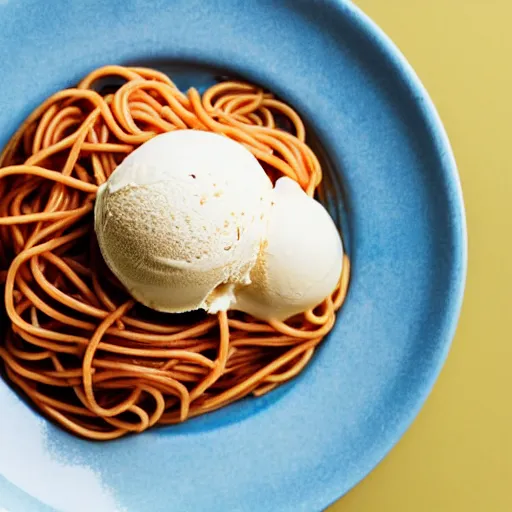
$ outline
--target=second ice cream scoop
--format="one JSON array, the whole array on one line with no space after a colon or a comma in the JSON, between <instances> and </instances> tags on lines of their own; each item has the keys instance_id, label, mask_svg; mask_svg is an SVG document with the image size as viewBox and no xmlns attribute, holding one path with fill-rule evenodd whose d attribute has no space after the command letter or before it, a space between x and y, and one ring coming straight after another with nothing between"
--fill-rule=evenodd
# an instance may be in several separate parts
<instances>
[{"instance_id":1,"label":"second ice cream scoop","mask_svg":"<svg viewBox=\"0 0 512 512\"><path fill-rule=\"evenodd\" d=\"M289 178L283 177L277 181L272 197L272 202L266 236L256 264L251 273L251 285L237 289L235 308L264 320L274 319L285 320L316 306L334 291L339 280L342 268L343 248L339 233L327 210L317 201L306 194L297 183Z\"/></svg>"}]
</instances>

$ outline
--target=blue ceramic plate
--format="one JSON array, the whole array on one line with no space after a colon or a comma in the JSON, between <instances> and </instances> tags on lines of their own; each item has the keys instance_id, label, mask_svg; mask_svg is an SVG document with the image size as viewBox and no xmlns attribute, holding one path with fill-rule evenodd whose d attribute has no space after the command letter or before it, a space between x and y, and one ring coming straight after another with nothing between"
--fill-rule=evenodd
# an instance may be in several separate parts
<instances>
[{"instance_id":1,"label":"blue ceramic plate","mask_svg":"<svg viewBox=\"0 0 512 512\"><path fill-rule=\"evenodd\" d=\"M72 512L319 511L347 491L370 471L401 436L421 407L446 357L461 305L466 264L465 222L459 181L448 140L430 99L406 61L378 28L350 3L339 0L86 0L80 1L0 0L0 145L4 144L29 111L54 91L70 85L92 69L105 64L139 62L173 71L180 85L206 86L219 71L237 74L268 87L295 106L307 120L331 166L331 181L343 184L345 231L353 264L353 277L349 296L335 329L304 373L287 386L263 398L251 399L177 427L164 428L104 445L77 439L39 417L2 381L0 387L0 509L12 512L59 511Z\"/></svg>"}]
</instances>

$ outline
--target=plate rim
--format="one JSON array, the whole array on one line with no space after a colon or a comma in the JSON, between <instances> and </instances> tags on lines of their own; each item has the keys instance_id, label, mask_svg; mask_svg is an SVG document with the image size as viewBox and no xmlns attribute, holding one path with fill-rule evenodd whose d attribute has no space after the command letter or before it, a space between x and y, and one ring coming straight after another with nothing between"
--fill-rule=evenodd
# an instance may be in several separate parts
<instances>
[{"instance_id":1,"label":"plate rim","mask_svg":"<svg viewBox=\"0 0 512 512\"><path fill-rule=\"evenodd\" d=\"M346 12L338 14L348 16L350 20L364 36L371 37L373 44L379 48L403 80L407 88L415 94L415 104L420 108L423 120L430 133L438 136L435 146L439 153L443 155L441 166L445 180L450 186L449 196L454 200L453 211L458 212L459 237L455 239L458 257L456 261L459 266L457 280L453 280L449 289L449 294L452 299L452 309L447 327L440 336L444 341L441 349L432 360L431 371L425 379L415 403L402 418L391 440L374 463L363 471L363 476L342 492L333 497L332 493L325 508L334 504L362 482L388 455L412 425L431 393L444 365L451 348L461 314L465 291L468 263L468 244L466 212L461 182L456 161L448 135L436 107L427 90L414 69L400 49L376 22L351 0L333 0L331 3L336 10Z\"/></svg>"}]
</instances>

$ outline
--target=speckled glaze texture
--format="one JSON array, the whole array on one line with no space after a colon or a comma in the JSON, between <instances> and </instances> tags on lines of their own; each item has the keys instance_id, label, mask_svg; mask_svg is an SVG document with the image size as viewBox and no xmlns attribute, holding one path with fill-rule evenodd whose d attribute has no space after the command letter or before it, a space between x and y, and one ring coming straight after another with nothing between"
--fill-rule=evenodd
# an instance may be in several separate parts
<instances>
[{"instance_id":1,"label":"speckled glaze texture","mask_svg":"<svg viewBox=\"0 0 512 512\"><path fill-rule=\"evenodd\" d=\"M4 382L0 382L0 508L13 512L81 511L110 512L319 511L348 490L370 471L399 438L415 416L431 388L448 351L461 304L466 265L465 223L459 182L448 140L429 98L407 63L385 36L350 3L339 0L146 0L80 1L0 0L0 145L4 144L29 111L54 91L71 84L93 68L109 63L180 61L212 65L233 70L268 87L293 104L312 125L341 176L347 199L348 227L353 276L349 297L335 329L305 372L291 384L263 398L247 401L176 427L163 428L105 445L76 439L35 414Z\"/></svg>"}]
</instances>

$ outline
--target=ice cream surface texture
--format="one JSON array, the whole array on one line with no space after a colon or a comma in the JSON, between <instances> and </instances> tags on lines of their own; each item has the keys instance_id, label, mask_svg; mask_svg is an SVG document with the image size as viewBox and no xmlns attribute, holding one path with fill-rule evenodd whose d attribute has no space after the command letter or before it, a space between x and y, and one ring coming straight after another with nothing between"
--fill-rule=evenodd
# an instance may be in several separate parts
<instances>
[{"instance_id":1,"label":"ice cream surface texture","mask_svg":"<svg viewBox=\"0 0 512 512\"><path fill-rule=\"evenodd\" d=\"M342 243L337 229L330 215L320 203L306 194L296 182L289 178L283 177L278 180L274 189L266 237L258 259L251 273L251 285L238 289L237 300L234 308L248 313L258 318L283 320L316 306L334 291L340 278L343 255Z\"/></svg>"},{"instance_id":2,"label":"ice cream surface texture","mask_svg":"<svg viewBox=\"0 0 512 512\"><path fill-rule=\"evenodd\" d=\"M156 136L138 148L122 162L98 192L95 209L95 227L100 248L106 263L131 294L143 304L160 311L176 313L200 309L214 313L219 310L236 309L264 320L284 320L316 306L334 291L340 277L343 253L342 243L334 222L321 204L306 194L296 182L289 178L280 178L274 187L259 163L244 146L222 135L194 130L180 130Z\"/></svg>"},{"instance_id":3,"label":"ice cream surface texture","mask_svg":"<svg viewBox=\"0 0 512 512\"><path fill-rule=\"evenodd\" d=\"M100 248L106 263L131 294L140 302L156 310L167 312L183 312L202 308L212 312L227 308L233 300L233 290L236 285L248 284L250 273L256 261L266 230L272 184L257 160L240 144L221 135L196 130L180 130L159 135L139 147L119 165L105 184L100 187L95 206L95 228Z\"/></svg>"}]
</instances>

